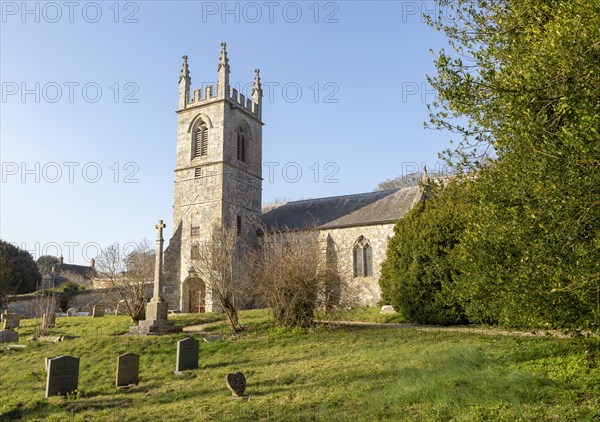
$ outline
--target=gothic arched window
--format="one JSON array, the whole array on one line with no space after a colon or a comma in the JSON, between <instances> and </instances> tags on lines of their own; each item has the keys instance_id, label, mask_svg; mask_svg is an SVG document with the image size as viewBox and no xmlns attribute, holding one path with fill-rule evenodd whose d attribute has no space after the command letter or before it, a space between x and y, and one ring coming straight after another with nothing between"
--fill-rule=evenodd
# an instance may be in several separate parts
<instances>
[{"instance_id":1,"label":"gothic arched window","mask_svg":"<svg viewBox=\"0 0 600 422\"><path fill-rule=\"evenodd\" d=\"M192 158L206 156L208 152L208 127L204 122L200 121L196 126L193 132L192 147Z\"/></svg>"},{"instance_id":2,"label":"gothic arched window","mask_svg":"<svg viewBox=\"0 0 600 422\"><path fill-rule=\"evenodd\" d=\"M373 275L372 262L372 249L368 241L364 236L360 236L356 242L353 248L353 261L354 277L368 277Z\"/></svg>"},{"instance_id":3,"label":"gothic arched window","mask_svg":"<svg viewBox=\"0 0 600 422\"><path fill-rule=\"evenodd\" d=\"M241 125L237 131L237 159L241 161L246 161L246 156L247 140L248 136L244 125Z\"/></svg>"}]
</instances>

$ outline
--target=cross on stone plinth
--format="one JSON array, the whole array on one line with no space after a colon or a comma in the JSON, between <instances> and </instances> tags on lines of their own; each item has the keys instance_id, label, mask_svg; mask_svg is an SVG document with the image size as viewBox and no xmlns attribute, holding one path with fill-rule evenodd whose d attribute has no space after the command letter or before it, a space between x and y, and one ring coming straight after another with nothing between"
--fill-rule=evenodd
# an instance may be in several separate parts
<instances>
[{"instance_id":1,"label":"cross on stone plinth","mask_svg":"<svg viewBox=\"0 0 600 422\"><path fill-rule=\"evenodd\" d=\"M146 319L139 322L139 326L130 328L130 332L134 334L163 334L172 332L181 331L181 327L176 327L167 317L167 302L161 297L163 282L163 247L164 241L162 236L163 230L166 226L163 222L163 220L159 220L155 227L159 233L156 242L155 268L154 281L153 297L146 305Z\"/></svg>"}]
</instances>

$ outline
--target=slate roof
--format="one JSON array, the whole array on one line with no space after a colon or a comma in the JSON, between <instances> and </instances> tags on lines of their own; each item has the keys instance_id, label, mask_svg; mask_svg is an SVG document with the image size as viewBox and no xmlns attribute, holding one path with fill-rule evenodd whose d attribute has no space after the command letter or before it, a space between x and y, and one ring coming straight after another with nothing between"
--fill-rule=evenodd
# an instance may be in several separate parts
<instances>
[{"instance_id":1,"label":"slate roof","mask_svg":"<svg viewBox=\"0 0 600 422\"><path fill-rule=\"evenodd\" d=\"M86 278L90 278L90 277L95 271L89 266L78 265L72 264L66 264L57 264L59 272L67 272L76 274Z\"/></svg>"},{"instance_id":2,"label":"slate roof","mask_svg":"<svg viewBox=\"0 0 600 422\"><path fill-rule=\"evenodd\" d=\"M378 224L395 222L407 213L416 201L421 199L421 191L419 186L404 188L350 195L322 198L289 202L265 211L262 216L262 223L268 232L276 229L285 230L298 230L315 227L319 229L325 229Z\"/></svg>"}]
</instances>

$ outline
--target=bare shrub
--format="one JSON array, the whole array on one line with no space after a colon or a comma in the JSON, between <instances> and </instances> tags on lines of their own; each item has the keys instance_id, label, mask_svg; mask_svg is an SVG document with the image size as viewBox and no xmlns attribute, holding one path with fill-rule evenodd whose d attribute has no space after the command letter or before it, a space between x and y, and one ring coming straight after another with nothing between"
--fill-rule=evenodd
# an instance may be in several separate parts
<instances>
[{"instance_id":1,"label":"bare shrub","mask_svg":"<svg viewBox=\"0 0 600 422\"><path fill-rule=\"evenodd\" d=\"M35 331L35 336L37 337L47 335L50 328L53 328L55 324L55 315L58 305L58 293L51 290L46 290L39 292L36 302L36 312L38 320Z\"/></svg>"},{"instance_id":2,"label":"bare shrub","mask_svg":"<svg viewBox=\"0 0 600 422\"><path fill-rule=\"evenodd\" d=\"M213 304L217 304L226 315L231 328L236 332L242 329L238 316L238 311L247 290L248 285L245 266L248 254L247 246L233 228L215 226L209 239L192 246L198 249L192 254L191 265L193 270L204 282L208 293L212 297Z\"/></svg>"},{"instance_id":3,"label":"bare shrub","mask_svg":"<svg viewBox=\"0 0 600 422\"><path fill-rule=\"evenodd\" d=\"M262 248L256 254L254 261L253 276L256 289L270 307L278 325L306 327L313 323L316 309L321 308L332 310L343 305L343 298L348 296L348 287L338 273L334 261L326 259L326 249L319 240L319 232L315 230L307 231L272 231L263 235Z\"/></svg>"},{"instance_id":4,"label":"bare shrub","mask_svg":"<svg viewBox=\"0 0 600 422\"><path fill-rule=\"evenodd\" d=\"M124 257L116 244L103 249L96 259L97 276L104 286L108 287L106 291L107 301L124 310L136 324L141 320L145 320L145 306L147 297L154 278L154 271L155 257L148 240L144 239L137 244L130 253Z\"/></svg>"}]
</instances>

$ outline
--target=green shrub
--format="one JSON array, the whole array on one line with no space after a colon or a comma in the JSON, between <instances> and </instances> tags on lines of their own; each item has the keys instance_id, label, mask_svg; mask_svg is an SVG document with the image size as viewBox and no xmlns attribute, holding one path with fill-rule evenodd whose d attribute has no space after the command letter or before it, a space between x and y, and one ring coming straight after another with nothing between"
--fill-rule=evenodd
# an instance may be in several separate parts
<instances>
[{"instance_id":1,"label":"green shrub","mask_svg":"<svg viewBox=\"0 0 600 422\"><path fill-rule=\"evenodd\" d=\"M395 226L393 238L389 241L386 260L382 263L382 275L380 281L383 301L392 305L409 320L421 323L449 325L467 322L462 308L457 302L454 295L454 283L460 272L455 248L464 229L465 221L462 211L465 207L463 197L464 185L453 181L446 189L432 184L426 187L426 200L420 202L403 218Z\"/></svg>"}]
</instances>

